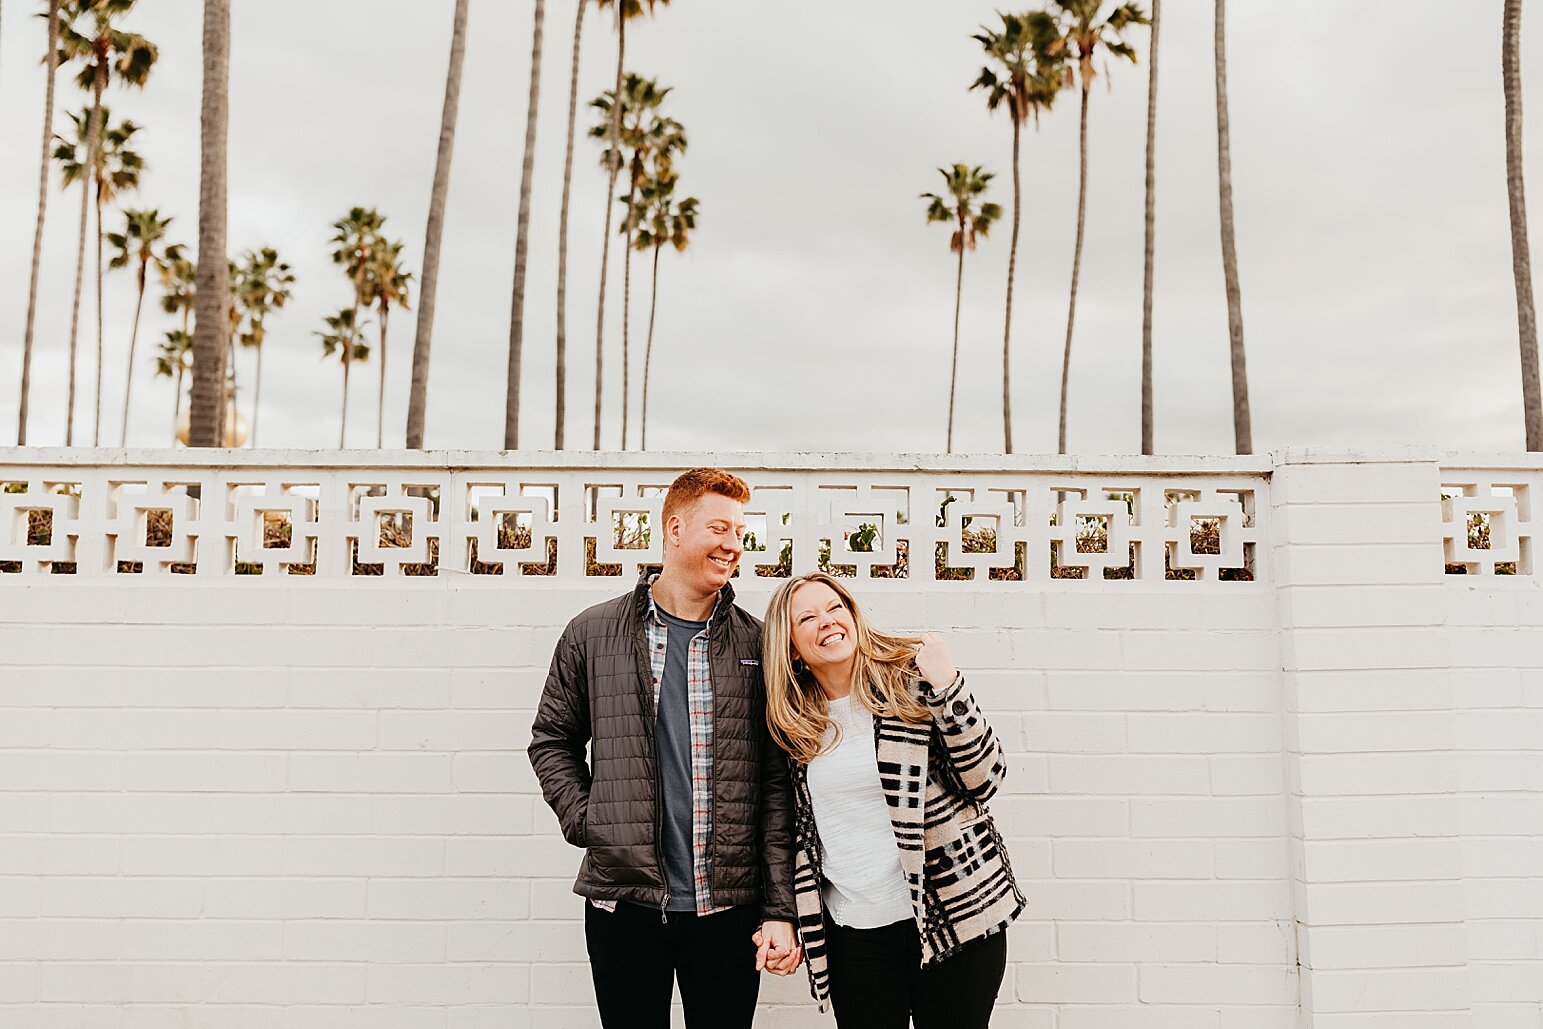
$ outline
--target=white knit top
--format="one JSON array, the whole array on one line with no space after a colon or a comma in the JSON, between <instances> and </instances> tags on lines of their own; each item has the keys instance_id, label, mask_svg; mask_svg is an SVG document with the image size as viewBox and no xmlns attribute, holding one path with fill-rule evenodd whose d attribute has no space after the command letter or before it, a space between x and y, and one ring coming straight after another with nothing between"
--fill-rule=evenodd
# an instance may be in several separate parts
<instances>
[{"instance_id":1,"label":"white knit top","mask_svg":"<svg viewBox=\"0 0 1543 1029\"><path fill-rule=\"evenodd\" d=\"M823 898L828 916L836 923L850 928L875 928L914 917L909 892L900 863L899 852L879 777L873 737L873 714L849 697L829 702L830 717L841 727L840 741L831 747L832 731L827 732L824 751L808 764L807 781L822 850Z\"/></svg>"}]
</instances>

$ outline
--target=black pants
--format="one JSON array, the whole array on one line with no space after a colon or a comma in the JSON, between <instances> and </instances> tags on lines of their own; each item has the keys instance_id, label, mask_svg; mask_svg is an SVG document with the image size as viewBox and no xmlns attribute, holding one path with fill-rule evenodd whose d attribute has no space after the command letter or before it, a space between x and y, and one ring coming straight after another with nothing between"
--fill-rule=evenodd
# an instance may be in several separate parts
<instances>
[{"instance_id":1,"label":"black pants","mask_svg":"<svg viewBox=\"0 0 1543 1029\"><path fill-rule=\"evenodd\" d=\"M686 1024L693 1029L750 1029L761 979L755 967L756 949L752 936L761 924L757 908L742 906L707 916L670 912L662 922L659 910L620 902L614 912L603 911L585 900L586 939L599 1013L604 1029L668 1029L674 982L679 982Z\"/></svg>"},{"instance_id":2,"label":"black pants","mask_svg":"<svg viewBox=\"0 0 1543 1029\"><path fill-rule=\"evenodd\" d=\"M841 1029L905 1029L913 1018L915 1029L987 1029L1006 966L1006 935L1004 930L969 943L943 961L922 970L920 940L915 923L909 920L874 929L853 929L826 922L826 935L831 994L837 1026Z\"/></svg>"}]
</instances>

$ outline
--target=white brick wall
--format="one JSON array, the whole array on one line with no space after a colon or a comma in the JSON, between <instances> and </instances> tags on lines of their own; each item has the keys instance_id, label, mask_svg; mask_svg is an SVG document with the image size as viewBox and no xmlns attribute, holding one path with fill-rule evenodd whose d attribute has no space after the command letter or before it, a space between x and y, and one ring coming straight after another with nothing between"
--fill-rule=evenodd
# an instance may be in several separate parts
<instances>
[{"instance_id":1,"label":"white brick wall","mask_svg":"<svg viewBox=\"0 0 1543 1029\"><path fill-rule=\"evenodd\" d=\"M879 622L945 632L1010 753L1010 786L993 805L1031 905L1010 935L1010 962L995 1025L1040 1029L1543 1029L1543 578L1444 576L1436 456L1285 453L1274 458L1257 583L1043 583L1007 589L965 584L875 588L862 594ZM561 841L523 754L552 643L566 617L618 587L567 582L436 580L245 582L199 577L0 579L0 1027L491 1029L596 1025L572 877L579 855ZM808 1004L803 975L764 982L762 1026L832 1025ZM743 601L758 612L770 589L750 582Z\"/></svg>"}]
</instances>

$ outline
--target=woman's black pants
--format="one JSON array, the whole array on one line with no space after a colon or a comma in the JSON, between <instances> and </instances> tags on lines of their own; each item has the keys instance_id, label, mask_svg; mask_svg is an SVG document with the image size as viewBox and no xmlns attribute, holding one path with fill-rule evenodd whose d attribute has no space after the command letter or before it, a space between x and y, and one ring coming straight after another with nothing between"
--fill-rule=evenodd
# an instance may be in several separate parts
<instances>
[{"instance_id":1,"label":"woman's black pants","mask_svg":"<svg viewBox=\"0 0 1543 1029\"><path fill-rule=\"evenodd\" d=\"M1006 931L969 942L947 959L922 970L920 941L915 922L908 920L873 929L851 929L827 921L826 934L831 996L839 1029L905 1029L913 1020L916 1029L986 1029L1006 970Z\"/></svg>"}]
</instances>

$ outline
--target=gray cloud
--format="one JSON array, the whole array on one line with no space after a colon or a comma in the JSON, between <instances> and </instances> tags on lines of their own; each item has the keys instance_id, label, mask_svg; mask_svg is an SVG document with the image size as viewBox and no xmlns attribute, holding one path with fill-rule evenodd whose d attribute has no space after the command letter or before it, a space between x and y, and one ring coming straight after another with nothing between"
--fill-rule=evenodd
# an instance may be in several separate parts
<instances>
[{"instance_id":1,"label":"gray cloud","mask_svg":"<svg viewBox=\"0 0 1543 1029\"><path fill-rule=\"evenodd\" d=\"M941 449L954 281L945 230L924 224L918 192L936 188L936 167L961 160L997 171L996 200L1010 202L1010 130L965 88L981 64L969 32L994 17L991 3L785 4L757 19L740 5L680 2L629 33L630 66L676 87L671 105L692 134L681 186L702 199L701 227L690 252L663 255L649 438L656 449ZM1519 448L1521 424L1503 165L1497 16L1460 21L1438 6L1301 0L1286 20L1273 5L1232 4L1229 41L1236 197L1256 445L1424 442L1452 448ZM274 244L297 267L297 299L270 328L261 442L310 448L335 442L340 371L322 363L314 331L349 295L325 248L329 223L354 203L378 206L418 267L440 109L451 4L274 1L236 7L232 65L231 248ZM501 440L513 241L529 57L527 5L474 5L436 325L429 444L495 448ZM1165 12L1160 100L1157 370L1159 449L1171 452L1227 452L1231 444L1225 313L1217 239L1210 4L1170 2ZM1072 383L1071 444L1079 452L1133 452L1138 445L1142 168L1147 69L1119 65L1092 98L1090 204ZM1076 196L1077 108L1072 95L1024 143L1025 206L1014 333L1015 440L1020 451L1052 451ZM0 381L0 440L12 434L35 188L42 23L13 15L0 46ZM146 3L129 24L159 42L163 59L147 91L113 98L116 109L144 123L149 175L138 199L175 215L182 239L196 234L199 6ZM532 231L523 443L550 445L557 217L573 7L549 4ZM1005 221L966 266L958 438L964 448L999 449L1001 313L1008 235ZM581 139L576 159L569 293L569 444L589 443L595 303L604 185L594 145ZM76 205L52 196L34 392L33 442L60 442ZM125 272L109 280L106 426L115 426L133 288ZM387 440L401 440L414 315L393 316L387 402ZM140 379L130 441L163 443L172 400L166 380ZM613 38L601 18L590 17L581 76L584 100L610 85ZM620 293L609 299L606 444L619 441ZM375 368L360 369L352 399L350 441L373 441ZM634 389L647 311L647 260L634 263ZM152 340L169 325L155 312L141 335ZM1534 130L1527 159L1543 160Z\"/></svg>"}]
</instances>

